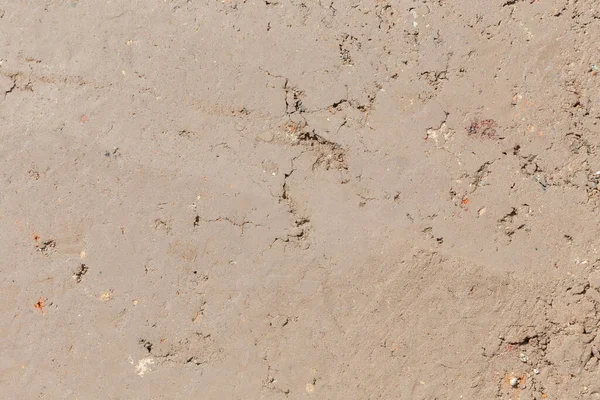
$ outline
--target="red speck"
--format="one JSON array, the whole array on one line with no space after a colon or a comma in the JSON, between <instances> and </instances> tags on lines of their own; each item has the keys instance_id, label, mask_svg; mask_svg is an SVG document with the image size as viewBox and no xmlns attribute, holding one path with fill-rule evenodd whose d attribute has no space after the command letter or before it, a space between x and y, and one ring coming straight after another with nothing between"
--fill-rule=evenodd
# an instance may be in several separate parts
<instances>
[{"instance_id":1,"label":"red speck","mask_svg":"<svg viewBox=\"0 0 600 400\"><path fill-rule=\"evenodd\" d=\"M90 120L89 119L87 116L83 115L81 115L80 120L82 123L86 123Z\"/></svg>"},{"instance_id":2,"label":"red speck","mask_svg":"<svg viewBox=\"0 0 600 400\"><path fill-rule=\"evenodd\" d=\"M45 314L44 310L45 304L46 300L47 302L47 297L46 299L40 298L34 305L35 308L41 310L39 311L43 314Z\"/></svg>"},{"instance_id":3,"label":"red speck","mask_svg":"<svg viewBox=\"0 0 600 400\"><path fill-rule=\"evenodd\" d=\"M481 137L494 138L497 132L496 129L499 126L495 120L491 119L477 120L477 119L472 122L470 126L466 128L469 135L475 135Z\"/></svg>"}]
</instances>

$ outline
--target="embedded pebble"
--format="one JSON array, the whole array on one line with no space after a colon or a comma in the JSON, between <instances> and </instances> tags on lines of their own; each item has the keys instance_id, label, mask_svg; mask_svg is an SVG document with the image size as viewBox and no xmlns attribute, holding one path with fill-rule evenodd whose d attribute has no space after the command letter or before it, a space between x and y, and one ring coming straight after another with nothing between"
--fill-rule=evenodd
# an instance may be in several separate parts
<instances>
[{"instance_id":1,"label":"embedded pebble","mask_svg":"<svg viewBox=\"0 0 600 400\"><path fill-rule=\"evenodd\" d=\"M517 387L519 385L519 381L518 378L514 377L511 377L509 382L512 387Z\"/></svg>"},{"instance_id":2,"label":"embedded pebble","mask_svg":"<svg viewBox=\"0 0 600 400\"><path fill-rule=\"evenodd\" d=\"M588 282L591 287L595 289L600 289L600 271L595 271L591 273L588 278Z\"/></svg>"}]
</instances>

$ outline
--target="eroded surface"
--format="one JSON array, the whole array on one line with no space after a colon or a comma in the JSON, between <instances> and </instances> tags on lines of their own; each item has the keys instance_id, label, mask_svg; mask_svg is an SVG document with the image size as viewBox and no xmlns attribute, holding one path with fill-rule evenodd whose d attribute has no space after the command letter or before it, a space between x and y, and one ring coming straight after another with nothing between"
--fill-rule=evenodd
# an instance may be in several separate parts
<instances>
[{"instance_id":1,"label":"eroded surface","mask_svg":"<svg viewBox=\"0 0 600 400\"><path fill-rule=\"evenodd\" d=\"M4 392L15 398L394 399L600 399L599 359L600 256L597 249L600 166L598 7L593 0L385 1L49 1L25 2L10 0L0 4L0 174L2 181L0 239L1 382Z\"/></svg>"}]
</instances>

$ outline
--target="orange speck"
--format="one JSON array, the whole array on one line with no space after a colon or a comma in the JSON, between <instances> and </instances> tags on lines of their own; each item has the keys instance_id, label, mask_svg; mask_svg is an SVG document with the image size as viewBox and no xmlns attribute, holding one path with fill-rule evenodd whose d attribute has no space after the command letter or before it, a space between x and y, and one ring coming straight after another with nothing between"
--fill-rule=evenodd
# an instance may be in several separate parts
<instances>
[{"instance_id":1,"label":"orange speck","mask_svg":"<svg viewBox=\"0 0 600 400\"><path fill-rule=\"evenodd\" d=\"M547 398L547 394L543 393L545 394L541 394L543 395L541 396L543 399Z\"/></svg>"},{"instance_id":2,"label":"orange speck","mask_svg":"<svg viewBox=\"0 0 600 400\"><path fill-rule=\"evenodd\" d=\"M465 197L465 198L462 199L461 204L462 205L467 205L470 201L469 199Z\"/></svg>"},{"instance_id":3,"label":"orange speck","mask_svg":"<svg viewBox=\"0 0 600 400\"><path fill-rule=\"evenodd\" d=\"M87 116L83 115L81 115L80 120L82 123L86 123L90 120L89 119Z\"/></svg>"},{"instance_id":4,"label":"orange speck","mask_svg":"<svg viewBox=\"0 0 600 400\"><path fill-rule=\"evenodd\" d=\"M292 122L289 123L284 125L283 127L288 130L288 132L292 133L296 131L299 127L298 125Z\"/></svg>"},{"instance_id":5,"label":"orange speck","mask_svg":"<svg viewBox=\"0 0 600 400\"><path fill-rule=\"evenodd\" d=\"M161 338L160 341L162 343L164 343L166 340L166 338Z\"/></svg>"},{"instance_id":6,"label":"orange speck","mask_svg":"<svg viewBox=\"0 0 600 400\"><path fill-rule=\"evenodd\" d=\"M47 299L40 298L34 305L35 308L41 310L39 311L43 314L45 314L44 310L45 304L45 302L49 299L45 298Z\"/></svg>"}]
</instances>

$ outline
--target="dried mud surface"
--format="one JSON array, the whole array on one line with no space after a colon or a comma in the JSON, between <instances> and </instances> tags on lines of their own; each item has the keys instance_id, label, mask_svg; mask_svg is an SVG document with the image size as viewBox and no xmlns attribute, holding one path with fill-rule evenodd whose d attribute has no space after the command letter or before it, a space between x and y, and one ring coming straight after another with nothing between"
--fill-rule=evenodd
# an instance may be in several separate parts
<instances>
[{"instance_id":1,"label":"dried mud surface","mask_svg":"<svg viewBox=\"0 0 600 400\"><path fill-rule=\"evenodd\" d=\"M600 27L598 5L594 0L206 1L186 0L111 1L6 1L0 3L0 260L0 383L3 398L136 399L600 399L600 256L599 252L600 110Z\"/></svg>"}]
</instances>

